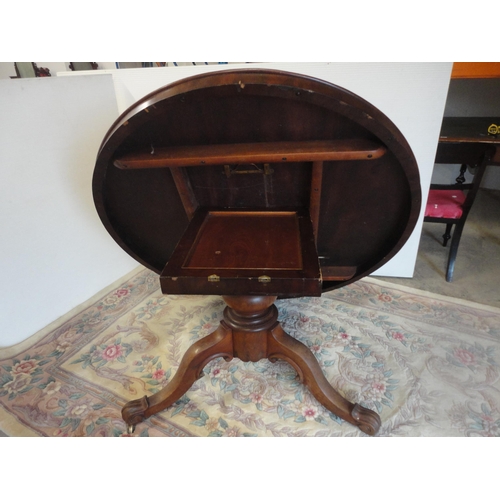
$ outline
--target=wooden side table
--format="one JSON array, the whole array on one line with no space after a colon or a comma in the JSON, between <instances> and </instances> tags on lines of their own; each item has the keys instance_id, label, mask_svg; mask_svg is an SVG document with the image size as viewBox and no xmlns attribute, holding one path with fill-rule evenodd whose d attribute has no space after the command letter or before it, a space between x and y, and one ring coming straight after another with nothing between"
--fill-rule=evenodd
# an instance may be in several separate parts
<instances>
[{"instance_id":1,"label":"wooden side table","mask_svg":"<svg viewBox=\"0 0 500 500\"><path fill-rule=\"evenodd\" d=\"M475 164L483 153L493 147L495 151L489 164L500 165L500 117L444 117L440 134L436 163L463 164Z\"/></svg>"},{"instance_id":2,"label":"wooden side table","mask_svg":"<svg viewBox=\"0 0 500 500\"><path fill-rule=\"evenodd\" d=\"M134 258L159 274L163 294L221 294L227 305L218 329L189 348L172 380L159 393L126 403L121 414L130 428L177 401L202 373L205 364L217 357L247 361L286 359L319 402L334 413L372 436L380 426L380 418L374 411L346 400L329 384L312 352L281 329L274 301L278 298L315 296L366 276L389 260L403 246L413 229L420 211L420 185L418 169L409 145L391 121L368 102L337 86L305 76L269 70L242 70L211 73L182 80L150 94L126 111L111 128L100 147L93 182L95 204L102 221L117 243Z\"/></svg>"}]
</instances>

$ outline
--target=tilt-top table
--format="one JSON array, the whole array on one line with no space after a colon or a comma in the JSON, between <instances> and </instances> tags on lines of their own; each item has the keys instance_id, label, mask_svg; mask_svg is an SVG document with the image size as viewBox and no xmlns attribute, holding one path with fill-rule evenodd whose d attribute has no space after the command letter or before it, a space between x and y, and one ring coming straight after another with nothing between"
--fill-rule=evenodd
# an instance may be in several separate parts
<instances>
[{"instance_id":1,"label":"tilt-top table","mask_svg":"<svg viewBox=\"0 0 500 500\"><path fill-rule=\"evenodd\" d=\"M333 413L373 436L380 429L380 418L374 411L346 400L328 382L311 350L282 330L274 301L278 298L320 296L323 292L347 285L373 272L397 253L411 234L419 214L421 195L418 169L409 145L394 124L376 108L359 97L335 85L306 76L270 70L240 70L209 73L178 81L144 97L119 117L105 137L98 154L93 181L94 200L103 224L119 245L135 259L160 275L161 291L166 294L199 294L222 295L227 305L219 329L190 346L173 378L159 393L126 403L121 413L131 432L136 424L171 405L189 390L209 361L219 356L250 361L283 359L289 362L317 400Z\"/></svg>"}]
</instances>

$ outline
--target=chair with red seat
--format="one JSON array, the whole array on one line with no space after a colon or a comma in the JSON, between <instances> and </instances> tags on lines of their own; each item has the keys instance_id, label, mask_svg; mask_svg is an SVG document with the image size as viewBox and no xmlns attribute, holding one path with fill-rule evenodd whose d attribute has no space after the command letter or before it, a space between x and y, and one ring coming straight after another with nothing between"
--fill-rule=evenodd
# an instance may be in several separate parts
<instances>
[{"instance_id":1,"label":"chair with red seat","mask_svg":"<svg viewBox=\"0 0 500 500\"><path fill-rule=\"evenodd\" d=\"M451 185L431 184L425 212L424 222L434 222L446 224L446 229L443 235L443 246L447 247L447 242L451 237L451 241L446 272L446 282L452 282L454 269L459 244L465 223L481 183L486 167L491 159L492 150L488 148L483 151L476 162L471 162L469 170L473 176L471 182L465 182L465 173L469 164L461 164L460 174L456 179L456 183ZM439 147L435 163L451 163L448 161L440 161L440 152ZM455 228L451 236L451 230L455 224Z\"/></svg>"}]
</instances>

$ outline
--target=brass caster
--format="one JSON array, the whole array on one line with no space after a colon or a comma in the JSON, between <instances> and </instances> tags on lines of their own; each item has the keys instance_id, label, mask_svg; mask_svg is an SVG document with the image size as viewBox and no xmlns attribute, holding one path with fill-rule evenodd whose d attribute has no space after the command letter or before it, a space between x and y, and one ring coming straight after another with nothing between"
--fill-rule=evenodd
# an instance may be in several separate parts
<instances>
[{"instance_id":1,"label":"brass caster","mask_svg":"<svg viewBox=\"0 0 500 500\"><path fill-rule=\"evenodd\" d=\"M127 426L127 433L129 434L133 434L135 430L135 425L130 424L130 425Z\"/></svg>"}]
</instances>

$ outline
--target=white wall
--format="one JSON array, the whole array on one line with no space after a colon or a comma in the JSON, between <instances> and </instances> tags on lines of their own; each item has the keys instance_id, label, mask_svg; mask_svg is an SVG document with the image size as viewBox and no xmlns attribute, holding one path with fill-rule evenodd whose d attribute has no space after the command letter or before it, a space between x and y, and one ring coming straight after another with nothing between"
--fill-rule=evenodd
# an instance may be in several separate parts
<instances>
[{"instance_id":1,"label":"white wall","mask_svg":"<svg viewBox=\"0 0 500 500\"><path fill-rule=\"evenodd\" d=\"M24 340L135 267L137 263L121 251L102 226L94 208L91 192L91 180L99 143L118 114L112 79L108 74L70 78L44 78L0 80L0 165L1 171L0 194L0 222L1 234L0 257L2 276L0 287L0 347L9 346Z\"/></svg>"},{"instance_id":2,"label":"white wall","mask_svg":"<svg viewBox=\"0 0 500 500\"><path fill-rule=\"evenodd\" d=\"M146 94L175 80L201 72L228 69L215 65L160 68L58 73L71 77L0 80L0 165L2 169L0 188L0 225L2 232L0 251L3 278L0 288L0 346L9 346L24 340L135 267L137 263L121 250L104 229L95 211L91 194L91 179L98 147L105 133L120 112ZM349 89L374 104L398 126L412 147L420 168L424 201L428 190L451 70L451 63L267 63L258 65L241 65L281 69L315 76ZM411 277L418 249L422 219L406 246L376 274Z\"/></svg>"}]
</instances>

